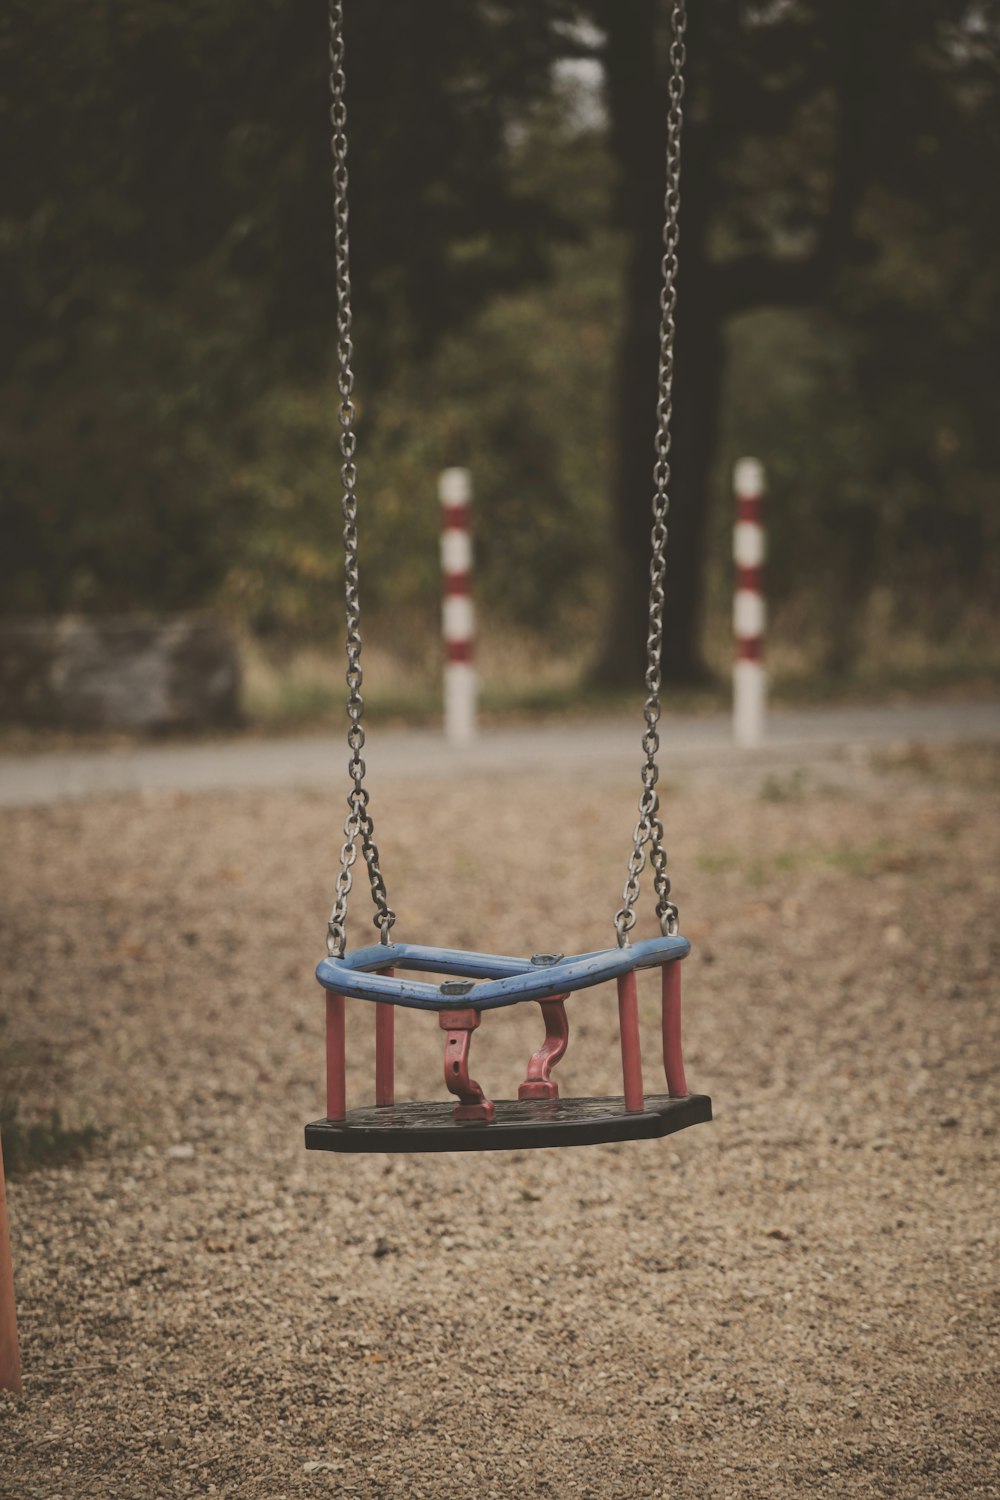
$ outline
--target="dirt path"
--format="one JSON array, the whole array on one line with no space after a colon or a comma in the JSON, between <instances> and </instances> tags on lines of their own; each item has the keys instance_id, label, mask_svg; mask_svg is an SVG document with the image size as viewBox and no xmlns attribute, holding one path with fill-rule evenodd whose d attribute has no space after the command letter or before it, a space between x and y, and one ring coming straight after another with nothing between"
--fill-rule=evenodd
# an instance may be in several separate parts
<instances>
[{"instance_id":1,"label":"dirt path","mask_svg":"<svg viewBox=\"0 0 1000 1500\"><path fill-rule=\"evenodd\" d=\"M688 1076L715 1100L717 1120L662 1143L476 1157L335 1158L301 1150L301 1125L321 1113L321 999L311 976L330 894L339 818L328 798L304 792L124 798L8 812L2 816L4 1083L31 1110L99 1124L107 1135L85 1162L14 1179L10 1194L25 1380L24 1400L0 1397L0 1493L11 1500L460 1496L713 1497L997 1496L991 1290L996 1272L996 1028L990 965L1000 882L990 818L1000 777L995 751L971 747L861 757L832 771L689 769L667 795L668 839L685 929L696 948L686 967ZM632 784L588 774L567 791L541 774L398 781L377 805L384 865L407 938L500 951L581 950L608 942L634 811ZM573 1001L571 1050L559 1070L567 1093L617 1088L614 997L595 990ZM475 1041L475 1073L499 1096L510 1095L539 1027L529 1010L488 1017ZM439 1095L440 1035L429 1018L407 1016L399 1049L404 1093ZM366 1098L371 1038L355 1014L353 1093ZM647 1068L653 1074L655 997L643 996ZM359 882L356 938L368 919Z\"/></svg>"},{"instance_id":2,"label":"dirt path","mask_svg":"<svg viewBox=\"0 0 1000 1500\"><path fill-rule=\"evenodd\" d=\"M299 736L180 744L139 743L118 748L61 750L29 754L0 754L0 806L32 806L100 795L172 791L277 790L338 786L348 758L343 735L312 734ZM728 715L664 716L662 764L673 770L713 764L737 775L763 767L824 762L873 746L1000 742L1000 700L974 702L959 698L952 701L843 706L777 711L769 715L766 743L754 752L735 749ZM445 744L439 730L372 729L365 754L375 782L444 779L511 772L535 775L557 763L570 773L597 772L609 777L627 774L636 765L641 722L638 707L633 715L485 728L474 745L456 749Z\"/></svg>"}]
</instances>

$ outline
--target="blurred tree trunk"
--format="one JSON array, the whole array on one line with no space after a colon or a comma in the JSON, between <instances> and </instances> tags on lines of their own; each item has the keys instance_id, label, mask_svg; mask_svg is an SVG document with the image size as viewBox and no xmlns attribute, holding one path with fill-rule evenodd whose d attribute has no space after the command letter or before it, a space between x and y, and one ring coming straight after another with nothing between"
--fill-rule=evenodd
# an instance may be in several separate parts
<instances>
[{"instance_id":1,"label":"blurred tree trunk","mask_svg":"<svg viewBox=\"0 0 1000 1500\"><path fill-rule=\"evenodd\" d=\"M868 180L873 142L872 113L890 61L897 57L897 32L885 19L873 27L868 0L847 0L821 14L817 53L824 58L823 84L836 102L826 203L813 225L813 249L799 259L757 249L714 263L708 250L711 207L725 196L718 172L745 134L758 128L765 140L793 127L799 93L790 85L787 100L758 86L759 73L742 70L730 35L708 35L721 16L709 6L692 6L687 33L690 58L712 57L711 71L688 69L685 84L677 320L663 664L665 681L695 683L707 675L700 649L712 460L715 452L725 354L724 329L729 317L753 308L803 306L823 300L839 272L865 255L855 236L854 220ZM605 62L611 141L619 172L617 212L629 242L623 333L619 359L613 508L619 554L606 635L591 675L601 685L640 682L645 654L657 374L667 96L658 63L657 0L597 0L595 12L606 36ZM851 568L854 607L864 605L863 571ZM834 660L846 661L853 636L842 628ZM820 80L808 76L806 93L821 88Z\"/></svg>"},{"instance_id":2,"label":"blurred tree trunk","mask_svg":"<svg viewBox=\"0 0 1000 1500\"><path fill-rule=\"evenodd\" d=\"M658 69L653 0L635 0L625 7L609 2L601 8L607 38L606 71L612 146L619 169L617 212L629 240L623 323L616 386L613 510L618 556L606 633L591 675L596 683L609 686L641 682L646 652L654 446L657 393L667 99ZM707 252L708 216L712 192L704 129L689 122L684 129L681 225L663 666L664 680L691 683L706 676L699 643L704 580L710 470L715 446L724 355L722 320Z\"/></svg>"},{"instance_id":3,"label":"blurred tree trunk","mask_svg":"<svg viewBox=\"0 0 1000 1500\"><path fill-rule=\"evenodd\" d=\"M840 507L829 517L829 531L834 540L831 550L832 574L829 589L829 626L823 657L823 669L833 679L845 679L856 665L862 649L867 607L874 586L877 551L878 516L869 506L847 504Z\"/></svg>"}]
</instances>

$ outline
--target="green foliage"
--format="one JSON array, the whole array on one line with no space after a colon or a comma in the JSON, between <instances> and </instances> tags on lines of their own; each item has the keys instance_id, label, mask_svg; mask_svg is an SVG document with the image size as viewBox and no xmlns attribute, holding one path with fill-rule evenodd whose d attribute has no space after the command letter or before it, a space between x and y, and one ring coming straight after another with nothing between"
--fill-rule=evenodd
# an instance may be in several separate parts
<instances>
[{"instance_id":1,"label":"green foliage","mask_svg":"<svg viewBox=\"0 0 1000 1500\"><path fill-rule=\"evenodd\" d=\"M9 542L0 565L5 609L14 612L141 608L187 608L211 597L228 571L237 516L226 472L232 455L216 435L236 420L237 397L229 382L231 353L217 333L204 334L192 312L146 305L139 320L135 304L125 296L111 298L74 334L78 361L55 372L43 395L31 381L13 381L4 394L2 504L4 529Z\"/></svg>"},{"instance_id":2,"label":"green foliage","mask_svg":"<svg viewBox=\"0 0 1000 1500\"><path fill-rule=\"evenodd\" d=\"M5 1104L0 1107L0 1132L5 1170L13 1175L44 1167L61 1165L67 1162L80 1160L99 1139L100 1133L95 1126L70 1127L64 1126L58 1111L53 1110L48 1118L29 1122L23 1121L16 1105Z\"/></svg>"},{"instance_id":3,"label":"green foliage","mask_svg":"<svg viewBox=\"0 0 1000 1500\"><path fill-rule=\"evenodd\" d=\"M13 0L0 17L0 85L18 150L0 193L0 526L0 608L7 611L184 608L214 601L268 642L332 641L342 633L324 6L227 0L177 7L126 0ZM761 7L728 0L692 9L680 296L690 326L679 367L673 548L686 546L680 513L728 495L730 461L755 451L769 470L770 591L788 638L824 640L824 671L843 674L857 656L877 604L886 629L944 637L997 588L1000 454L992 364L1000 333L1000 287L991 183L1000 165L996 8L930 0ZM641 246L658 276L663 109L653 68L642 100L629 63L654 4L543 3L368 0L347 4L363 601L415 662L437 630L437 472L455 462L474 470L478 582L489 618L540 629L564 647L599 635L630 507L636 613L642 630L648 482L621 489L622 443L645 455L652 408L650 372L621 356L623 329L654 326L656 310L636 301L634 258ZM591 49L614 57L611 121L574 118L552 77L554 59ZM719 620L728 612L730 507L717 505L707 553ZM718 345L729 361L718 434L712 371L698 399L699 359ZM704 566L695 541L672 554L673 598ZM714 464L710 482L690 455L699 430ZM622 415L640 411L635 442Z\"/></svg>"},{"instance_id":4,"label":"green foliage","mask_svg":"<svg viewBox=\"0 0 1000 1500\"><path fill-rule=\"evenodd\" d=\"M60 1165L67 1161L78 1160L99 1140L101 1133L94 1125L65 1126L58 1110L54 1108L47 1116L35 1108L27 1119L22 1111L22 1100L26 1095L31 1072L27 1065L26 1050L4 1035L9 1018L0 1013L0 1137L5 1171L11 1174L26 1172L39 1167Z\"/></svg>"},{"instance_id":5,"label":"green foliage","mask_svg":"<svg viewBox=\"0 0 1000 1500\"><path fill-rule=\"evenodd\" d=\"M234 0L185 7L85 0L68 11L53 0L17 0L0 16L0 69L8 119L18 130L18 157L0 200L0 305L5 331L0 377L0 513L10 544L0 556L0 592L5 610L184 606L212 598L227 575L261 506L265 531L276 508L272 455L309 419L290 415L306 382L321 385L330 365L333 318L326 9ZM513 178L508 137L511 114L546 90L553 43L549 29L507 4L469 7L463 0L437 0L418 8L373 0L349 7L353 261L362 390L378 388L403 359L426 358L450 328L468 319L493 296L544 272L548 245L566 231L548 203ZM259 416L276 427L261 434Z\"/></svg>"},{"instance_id":6,"label":"green foliage","mask_svg":"<svg viewBox=\"0 0 1000 1500\"><path fill-rule=\"evenodd\" d=\"M611 436L606 414L618 310L616 287L620 245L608 230L554 251L552 275L543 288L498 295L462 329L448 334L420 364L400 363L369 403L363 390L358 397L363 602L399 625L400 652L423 649L435 629L439 584L437 476L452 463L473 471L477 592L494 619L571 636L603 597ZM250 423L255 441L231 481L239 511L246 516L227 577L223 598L261 636L281 640L338 638L342 631L336 388L330 380L308 391L283 387L259 399ZM536 120L518 155L533 192L543 192L562 217L601 212L599 200L609 189L608 165L599 140L567 136L558 119L546 114Z\"/></svg>"},{"instance_id":7,"label":"green foliage","mask_svg":"<svg viewBox=\"0 0 1000 1500\"><path fill-rule=\"evenodd\" d=\"M774 773L770 774L763 779L758 790L758 796L761 801L775 803L790 801L802 801L806 796L808 791L805 774L800 767L784 776Z\"/></svg>"}]
</instances>

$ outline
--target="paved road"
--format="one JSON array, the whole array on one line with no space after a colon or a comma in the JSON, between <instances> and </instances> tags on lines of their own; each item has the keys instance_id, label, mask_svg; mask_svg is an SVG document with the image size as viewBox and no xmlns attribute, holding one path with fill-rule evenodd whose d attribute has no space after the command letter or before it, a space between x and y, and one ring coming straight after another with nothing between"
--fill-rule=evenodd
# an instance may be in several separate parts
<instances>
[{"instance_id":1,"label":"paved road","mask_svg":"<svg viewBox=\"0 0 1000 1500\"><path fill-rule=\"evenodd\" d=\"M29 806L107 794L331 786L342 783L347 756L343 740L325 734L291 738L152 746L0 756L0 806ZM767 743L754 752L738 751L732 744L728 716L665 717L663 767L808 764L841 756L851 748L910 742L1000 741L1000 701L813 709L778 712L770 716ZM444 745L438 733L426 730L372 732L367 759L373 777L452 777L466 773L523 774L559 765L568 770L628 771L639 765L639 721L603 720L492 729L462 752Z\"/></svg>"}]
</instances>

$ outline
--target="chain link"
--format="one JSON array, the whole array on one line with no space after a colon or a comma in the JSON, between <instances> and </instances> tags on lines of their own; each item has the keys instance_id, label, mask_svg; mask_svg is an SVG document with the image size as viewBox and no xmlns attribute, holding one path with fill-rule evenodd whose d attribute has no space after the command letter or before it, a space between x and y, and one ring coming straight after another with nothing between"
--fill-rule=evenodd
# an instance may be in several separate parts
<instances>
[{"instance_id":1,"label":"chain link","mask_svg":"<svg viewBox=\"0 0 1000 1500\"><path fill-rule=\"evenodd\" d=\"M376 912L373 922L386 944L396 916L389 906L371 814L369 793L365 785L363 710L358 556L356 451L351 293L348 218L348 181L342 0L329 0L329 41L335 237L338 377L344 557L345 565L346 641L349 728L347 737L351 783L334 901L328 922L327 951L341 957L345 951L347 906L360 837Z\"/></svg>"},{"instance_id":2,"label":"chain link","mask_svg":"<svg viewBox=\"0 0 1000 1500\"><path fill-rule=\"evenodd\" d=\"M333 907L328 922L328 952L340 956L345 951L347 906L360 837L376 912L373 922L385 943L397 918L388 903L365 778L360 618L357 516L357 485L352 324L347 192L348 184L343 23L343 0L329 0L331 118L335 223L338 375L346 616L346 642L351 786ZM676 292L685 17L685 0L675 0L671 15L672 30L667 138L667 174L660 310L660 354L655 451L652 544L644 717L642 787L621 910L614 916L619 945L624 945L636 922L635 906L648 846L661 929L666 933L677 930L677 908L669 899L671 886L657 791L665 565L669 487Z\"/></svg>"},{"instance_id":3,"label":"chain link","mask_svg":"<svg viewBox=\"0 0 1000 1500\"><path fill-rule=\"evenodd\" d=\"M673 395L677 259L679 223L681 143L686 16L684 0L676 0L672 8L665 201L660 316L660 354L655 448L652 541L644 715L645 726L641 743L646 758L641 770L642 789L623 894L623 905L614 918L619 946L624 946L636 922L635 908L648 849L657 901L656 910L664 935L677 932L677 907L669 900L671 890L657 788L664 597L665 559L668 530L671 430Z\"/></svg>"}]
</instances>

